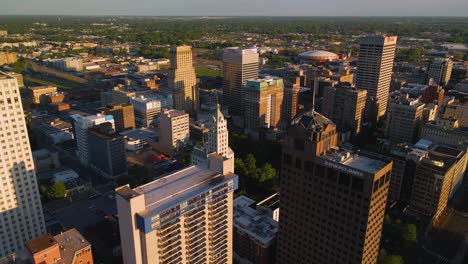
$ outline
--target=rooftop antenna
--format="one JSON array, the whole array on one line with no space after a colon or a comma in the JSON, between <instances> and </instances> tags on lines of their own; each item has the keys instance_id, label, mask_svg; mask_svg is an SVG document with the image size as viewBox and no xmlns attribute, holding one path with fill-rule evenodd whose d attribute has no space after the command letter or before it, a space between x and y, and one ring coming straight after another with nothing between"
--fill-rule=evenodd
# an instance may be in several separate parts
<instances>
[{"instance_id":1,"label":"rooftop antenna","mask_svg":"<svg viewBox=\"0 0 468 264\"><path fill-rule=\"evenodd\" d=\"M315 97L317 82L317 70L314 70L314 82L312 90L312 112L316 111L315 110Z\"/></svg>"}]
</instances>

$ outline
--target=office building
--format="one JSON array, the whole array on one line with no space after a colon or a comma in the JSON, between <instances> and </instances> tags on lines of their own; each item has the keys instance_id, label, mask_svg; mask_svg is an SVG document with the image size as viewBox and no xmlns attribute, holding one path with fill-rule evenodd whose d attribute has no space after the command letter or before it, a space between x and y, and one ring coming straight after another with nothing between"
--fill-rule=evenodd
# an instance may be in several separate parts
<instances>
[{"instance_id":1,"label":"office building","mask_svg":"<svg viewBox=\"0 0 468 264\"><path fill-rule=\"evenodd\" d=\"M75 264L79 263L88 264L93 264L93 258L91 244L75 229L71 229L67 231L55 236L49 234L38 237L27 242L26 247L28 251L29 259L32 264L53 264L57 263L64 264Z\"/></svg>"},{"instance_id":2,"label":"office building","mask_svg":"<svg viewBox=\"0 0 468 264\"><path fill-rule=\"evenodd\" d=\"M11 255L24 249L25 242L46 232L39 193L34 166L20 94L16 78L0 71L0 101L2 105L0 112L1 119L0 126L0 187L0 235L0 259Z\"/></svg>"},{"instance_id":3,"label":"office building","mask_svg":"<svg viewBox=\"0 0 468 264\"><path fill-rule=\"evenodd\" d=\"M338 147L336 127L330 120L315 112L311 111L300 115L292 121L283 144L282 170L280 185L280 201L281 217L279 225L277 252L277 263L376 263L377 259L388 192L392 163L363 156Z\"/></svg>"},{"instance_id":4,"label":"office building","mask_svg":"<svg viewBox=\"0 0 468 264\"><path fill-rule=\"evenodd\" d=\"M102 114L108 115L112 115L114 119L115 125L115 131L120 132L126 130L135 129L135 118L134 109L133 105L129 104L114 104L112 105L108 105L105 107L99 109Z\"/></svg>"},{"instance_id":5,"label":"office building","mask_svg":"<svg viewBox=\"0 0 468 264\"><path fill-rule=\"evenodd\" d=\"M46 85L48 86L40 86L30 87L29 89L32 96L32 100L34 104L40 104L44 99L45 95L50 94L57 93L57 88L58 87Z\"/></svg>"},{"instance_id":6,"label":"office building","mask_svg":"<svg viewBox=\"0 0 468 264\"><path fill-rule=\"evenodd\" d=\"M170 51L171 61L171 66L168 78L168 87L172 90L174 103L173 104L174 109L186 111L191 114L197 113L198 105L198 92L197 81L194 66L193 68L192 50L190 46L178 46L176 47L172 47Z\"/></svg>"},{"instance_id":7,"label":"office building","mask_svg":"<svg viewBox=\"0 0 468 264\"><path fill-rule=\"evenodd\" d=\"M73 114L75 115L71 115L74 137L76 144L76 152L79 159L82 164L86 166L89 165L90 158L89 147L89 138L88 129L100 124L105 123L111 123L114 128L114 120L112 115L106 115L98 114L91 116L84 116L77 114Z\"/></svg>"},{"instance_id":8,"label":"office building","mask_svg":"<svg viewBox=\"0 0 468 264\"><path fill-rule=\"evenodd\" d=\"M234 237L233 243L234 255L234 259L236 263L251 264L268 264L275 263L275 256L276 236L278 229L278 223L269 216L253 208L255 201L245 196L240 196L234 200Z\"/></svg>"},{"instance_id":9,"label":"office building","mask_svg":"<svg viewBox=\"0 0 468 264\"><path fill-rule=\"evenodd\" d=\"M453 66L453 62L448 58L440 58L438 57L433 59L429 65L428 69L427 78L427 82L430 83L432 79L435 84L444 86L447 85L451 77L452 70Z\"/></svg>"},{"instance_id":10,"label":"office building","mask_svg":"<svg viewBox=\"0 0 468 264\"><path fill-rule=\"evenodd\" d=\"M217 154L225 158L232 159L234 158L234 153L229 146L229 138L227 126L227 122L220 110L219 104L215 112L212 114L211 118L207 123L208 131L207 140L203 146L196 146L192 152L192 164L202 167L208 167L208 156L213 153Z\"/></svg>"},{"instance_id":11,"label":"office building","mask_svg":"<svg viewBox=\"0 0 468 264\"><path fill-rule=\"evenodd\" d=\"M409 205L409 209L418 216L425 217L433 224L438 222L439 218L446 208L448 200L462 183L464 172L466 168L467 159L465 151L446 146L438 145L432 145L432 142L425 143L428 147L422 150L420 155L416 161L416 166L414 174L413 186Z\"/></svg>"},{"instance_id":12,"label":"office building","mask_svg":"<svg viewBox=\"0 0 468 264\"><path fill-rule=\"evenodd\" d=\"M190 139L189 128L189 115L183 111L171 109L163 112L159 115L159 146L162 152L166 154L173 155L184 147L188 143Z\"/></svg>"},{"instance_id":13,"label":"office building","mask_svg":"<svg viewBox=\"0 0 468 264\"><path fill-rule=\"evenodd\" d=\"M158 98L139 96L141 97L134 97L130 98L130 104L133 105L134 109L135 125L140 128L143 127L153 127L157 125L158 120L158 116L162 109L161 100L157 99Z\"/></svg>"},{"instance_id":14,"label":"office building","mask_svg":"<svg viewBox=\"0 0 468 264\"><path fill-rule=\"evenodd\" d=\"M341 85L334 87L329 86L324 89L322 104L320 112L326 117L332 120L335 124L338 130L344 137L342 141L348 141L359 136L361 132L364 119L364 113L367 95L367 91L365 90Z\"/></svg>"},{"instance_id":15,"label":"office building","mask_svg":"<svg viewBox=\"0 0 468 264\"><path fill-rule=\"evenodd\" d=\"M415 143L419 134L419 132L423 115L424 105L419 99L411 99L407 97L399 97L396 101L391 103L389 106L387 117L387 135L391 144L395 145L399 143Z\"/></svg>"},{"instance_id":16,"label":"office building","mask_svg":"<svg viewBox=\"0 0 468 264\"><path fill-rule=\"evenodd\" d=\"M0 52L0 65L9 64L11 64L17 62L17 54L14 52Z\"/></svg>"},{"instance_id":17,"label":"office building","mask_svg":"<svg viewBox=\"0 0 468 264\"><path fill-rule=\"evenodd\" d=\"M228 106L228 110L231 115L243 115L242 102L239 98L243 98L243 90L248 80L251 79L258 78L259 64L259 56L256 48L244 49L236 47L225 48L223 54L223 96L224 104Z\"/></svg>"},{"instance_id":18,"label":"office building","mask_svg":"<svg viewBox=\"0 0 468 264\"><path fill-rule=\"evenodd\" d=\"M442 118L447 119L457 119L460 127L468 127L468 102L463 102L455 101L445 106L442 113Z\"/></svg>"},{"instance_id":19,"label":"office building","mask_svg":"<svg viewBox=\"0 0 468 264\"><path fill-rule=\"evenodd\" d=\"M356 88L367 90L369 112L376 112L368 115L379 119L386 114L387 107L387 103L389 92L393 65L397 40L397 36L369 36L361 39L358 58L358 66L356 78Z\"/></svg>"},{"instance_id":20,"label":"office building","mask_svg":"<svg viewBox=\"0 0 468 264\"><path fill-rule=\"evenodd\" d=\"M294 77L284 81L284 90L282 110L282 129L286 129L289 123L296 115L298 110L298 106L300 89L300 83L301 79L298 77Z\"/></svg>"},{"instance_id":21,"label":"office building","mask_svg":"<svg viewBox=\"0 0 468 264\"><path fill-rule=\"evenodd\" d=\"M127 165L127 160L125 146L125 137L115 132L111 123L103 123L88 129L88 138L90 161L90 167L100 175L106 178L115 178L126 175L128 174Z\"/></svg>"},{"instance_id":22,"label":"office building","mask_svg":"<svg viewBox=\"0 0 468 264\"><path fill-rule=\"evenodd\" d=\"M128 185L116 189L116 195L123 259L124 263L140 264L147 263L222 263L231 264L233 257L232 247L233 235L233 193L238 187L238 179L234 172L234 163L232 159L227 159L215 154L209 157L209 168L201 168L193 165L132 190Z\"/></svg>"},{"instance_id":23,"label":"office building","mask_svg":"<svg viewBox=\"0 0 468 264\"><path fill-rule=\"evenodd\" d=\"M132 151L137 152L144 149L152 143L156 141L158 137L158 135L155 130L154 130L150 128L141 128L139 129L129 130L119 133L125 137L125 146L127 151Z\"/></svg>"},{"instance_id":24,"label":"office building","mask_svg":"<svg viewBox=\"0 0 468 264\"><path fill-rule=\"evenodd\" d=\"M284 89L283 79L278 77L266 76L266 77L248 80L246 86L243 100L244 104L245 132L257 138L260 129L269 128L279 128L281 120L282 107L283 103Z\"/></svg>"},{"instance_id":25,"label":"office building","mask_svg":"<svg viewBox=\"0 0 468 264\"><path fill-rule=\"evenodd\" d=\"M456 146L464 147L468 146L468 131L460 128L459 123L457 119L448 119L440 118L433 121L425 123L422 127L421 132L421 138L430 140L434 142Z\"/></svg>"}]
</instances>

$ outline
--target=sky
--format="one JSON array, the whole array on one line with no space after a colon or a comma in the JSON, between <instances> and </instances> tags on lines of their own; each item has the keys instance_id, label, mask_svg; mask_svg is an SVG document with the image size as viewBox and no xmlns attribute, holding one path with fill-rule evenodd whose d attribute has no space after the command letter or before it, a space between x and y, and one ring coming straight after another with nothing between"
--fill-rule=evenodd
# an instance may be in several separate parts
<instances>
[{"instance_id":1,"label":"sky","mask_svg":"<svg viewBox=\"0 0 468 264\"><path fill-rule=\"evenodd\" d=\"M464 16L468 16L468 0L0 0L0 15L88 15L93 16L97 15L160 16L297 16Z\"/></svg>"}]
</instances>

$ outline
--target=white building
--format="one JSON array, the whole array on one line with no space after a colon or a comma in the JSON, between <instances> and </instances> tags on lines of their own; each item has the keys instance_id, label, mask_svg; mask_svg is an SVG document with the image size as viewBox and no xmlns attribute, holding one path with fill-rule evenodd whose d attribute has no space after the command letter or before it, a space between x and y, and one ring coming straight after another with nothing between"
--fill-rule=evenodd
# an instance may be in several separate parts
<instances>
[{"instance_id":1,"label":"white building","mask_svg":"<svg viewBox=\"0 0 468 264\"><path fill-rule=\"evenodd\" d=\"M57 181L63 182L65 183L75 179L79 178L79 176L74 170L70 169L62 171L58 172L57 172L53 174L54 182L59 182Z\"/></svg>"},{"instance_id":2,"label":"white building","mask_svg":"<svg viewBox=\"0 0 468 264\"><path fill-rule=\"evenodd\" d=\"M78 114L76 114L69 116L73 119L74 136L76 143L77 148L76 153L79 158L81 163L86 166L89 164L88 136L88 129L100 124L107 122L111 123L113 128L115 128L114 119L112 115L106 115L98 114L91 116L82 116Z\"/></svg>"},{"instance_id":3,"label":"white building","mask_svg":"<svg viewBox=\"0 0 468 264\"><path fill-rule=\"evenodd\" d=\"M0 71L0 102L1 106L0 111L0 228L0 260L22 250L26 241L46 233L45 225L31 150L17 81L14 77Z\"/></svg>"},{"instance_id":4,"label":"white building","mask_svg":"<svg viewBox=\"0 0 468 264\"><path fill-rule=\"evenodd\" d=\"M161 111L162 107L161 100L157 99L158 98L141 96L139 97L134 97L130 98L129 102L133 105L134 109L135 117L135 125L138 127L148 127L157 125L157 120L158 116Z\"/></svg>"},{"instance_id":5,"label":"white building","mask_svg":"<svg viewBox=\"0 0 468 264\"><path fill-rule=\"evenodd\" d=\"M206 167L208 166L207 162L207 158L209 154L215 153L220 155L225 158L234 158L234 153L229 146L229 139L227 126L227 122L220 110L220 106L218 105L216 110L206 124L209 130L208 133L208 139L203 146L195 147L192 153L192 164L199 166Z\"/></svg>"},{"instance_id":6,"label":"white building","mask_svg":"<svg viewBox=\"0 0 468 264\"><path fill-rule=\"evenodd\" d=\"M157 133L149 128L141 128L139 129L129 130L121 132L120 134L124 136L126 140L125 146L127 151L133 151L135 152L143 149L147 146L152 142L156 141L158 136Z\"/></svg>"}]
</instances>

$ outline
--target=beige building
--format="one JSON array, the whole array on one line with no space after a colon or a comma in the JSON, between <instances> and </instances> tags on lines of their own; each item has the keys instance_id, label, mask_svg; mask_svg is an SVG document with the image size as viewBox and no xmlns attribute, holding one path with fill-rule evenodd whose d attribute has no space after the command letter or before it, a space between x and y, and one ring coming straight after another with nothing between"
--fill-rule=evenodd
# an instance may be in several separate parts
<instances>
[{"instance_id":1,"label":"beige building","mask_svg":"<svg viewBox=\"0 0 468 264\"><path fill-rule=\"evenodd\" d=\"M360 135L364 118L364 112L367 95L367 91L362 89L357 89L353 87L346 86L330 87L331 86L324 88L321 112L322 114L333 121L336 125L338 131L343 133L348 134L345 141Z\"/></svg>"},{"instance_id":2,"label":"beige building","mask_svg":"<svg viewBox=\"0 0 468 264\"><path fill-rule=\"evenodd\" d=\"M282 168L280 186L280 215L276 264L300 263L324 263L375 264L377 260L392 167L392 163L363 156L338 147L336 127L330 120L315 112L311 111L300 115L292 121L283 144Z\"/></svg>"},{"instance_id":3,"label":"beige building","mask_svg":"<svg viewBox=\"0 0 468 264\"><path fill-rule=\"evenodd\" d=\"M183 111L171 109L163 112L159 115L159 146L164 153L172 155L180 149L184 147L190 140L189 115Z\"/></svg>"},{"instance_id":4,"label":"beige building","mask_svg":"<svg viewBox=\"0 0 468 264\"><path fill-rule=\"evenodd\" d=\"M283 79L278 77L266 76L266 77L248 80L246 86L243 99L244 105L245 132L257 138L259 130L263 128L279 128L281 120L282 107L283 103L284 89Z\"/></svg>"},{"instance_id":5,"label":"beige building","mask_svg":"<svg viewBox=\"0 0 468 264\"><path fill-rule=\"evenodd\" d=\"M386 132L391 144L394 145L401 143L415 143L419 134L419 132L423 116L424 104L418 99L411 99L407 97L397 99L397 101L390 104L387 114L387 128Z\"/></svg>"},{"instance_id":6,"label":"beige building","mask_svg":"<svg viewBox=\"0 0 468 264\"><path fill-rule=\"evenodd\" d=\"M233 192L238 188L238 178L234 173L234 164L233 159L226 159L216 154L209 156L208 168L193 166L181 170L132 190L128 185L116 189L116 197L119 220L123 259L124 264L140 264L147 263L156 264L181 263L228 264L232 263L233 255L232 243L233 239Z\"/></svg>"},{"instance_id":7,"label":"beige building","mask_svg":"<svg viewBox=\"0 0 468 264\"><path fill-rule=\"evenodd\" d=\"M366 37L361 40L358 58L358 69L356 77L356 88L367 90L368 103L374 105L369 105L367 109L374 109L371 111L376 113L371 116L378 118L379 119L386 114L391 78L397 40L397 36L372 36Z\"/></svg>"},{"instance_id":8,"label":"beige building","mask_svg":"<svg viewBox=\"0 0 468 264\"><path fill-rule=\"evenodd\" d=\"M468 127L468 102L463 102L465 103L459 102L455 102L446 106L443 112L442 117L442 118L449 119L457 119L460 127Z\"/></svg>"},{"instance_id":9,"label":"beige building","mask_svg":"<svg viewBox=\"0 0 468 264\"><path fill-rule=\"evenodd\" d=\"M457 146L468 146L468 131L459 128L459 123L457 119L446 119L442 118L429 122L425 123L422 127L421 132L421 137L432 141L445 144Z\"/></svg>"},{"instance_id":10,"label":"beige building","mask_svg":"<svg viewBox=\"0 0 468 264\"><path fill-rule=\"evenodd\" d=\"M109 105L103 108L99 108L101 114L110 115L114 116L115 130L116 132L120 132L124 130L131 129L135 129L135 122L134 107L130 104L116 104L112 105Z\"/></svg>"},{"instance_id":11,"label":"beige building","mask_svg":"<svg viewBox=\"0 0 468 264\"><path fill-rule=\"evenodd\" d=\"M172 90L174 103L173 104L174 109L186 111L191 114L195 113L198 108L198 92L197 81L194 66L193 68L192 50L190 46L178 46L176 47L172 47L170 51L171 59L171 66L168 78L168 87Z\"/></svg>"},{"instance_id":12,"label":"beige building","mask_svg":"<svg viewBox=\"0 0 468 264\"><path fill-rule=\"evenodd\" d=\"M31 150L17 81L14 77L0 71L0 101L3 105L0 109L0 200L0 259L20 251L24 249L25 242L35 237L42 235L46 232L39 193Z\"/></svg>"},{"instance_id":13,"label":"beige building","mask_svg":"<svg viewBox=\"0 0 468 264\"><path fill-rule=\"evenodd\" d=\"M439 85L444 85L448 84L449 81L451 76L453 66L453 62L448 58L434 58L429 65L428 72L427 80L428 84L431 80L436 84Z\"/></svg>"},{"instance_id":14,"label":"beige building","mask_svg":"<svg viewBox=\"0 0 468 264\"><path fill-rule=\"evenodd\" d=\"M300 77L293 77L288 80L285 80L284 86L284 90L282 110L282 127L284 130L288 126L290 121L296 116L298 110L298 106L300 89Z\"/></svg>"},{"instance_id":15,"label":"beige building","mask_svg":"<svg viewBox=\"0 0 468 264\"><path fill-rule=\"evenodd\" d=\"M427 217L429 217L434 224L447 207L448 199L452 194L461 184L466 167L467 159L465 151L440 145L436 145L429 150L421 152L422 155L418 157L414 174L413 186L409 206L410 210Z\"/></svg>"},{"instance_id":16,"label":"beige building","mask_svg":"<svg viewBox=\"0 0 468 264\"><path fill-rule=\"evenodd\" d=\"M9 64L11 64L17 62L17 54L13 52L0 52L0 65Z\"/></svg>"},{"instance_id":17,"label":"beige building","mask_svg":"<svg viewBox=\"0 0 468 264\"><path fill-rule=\"evenodd\" d=\"M35 104L39 104L45 99L42 99L45 95L50 94L57 93L57 87L53 86L45 85L47 86L39 86L31 87L29 88L32 94L33 103Z\"/></svg>"},{"instance_id":18,"label":"beige building","mask_svg":"<svg viewBox=\"0 0 468 264\"><path fill-rule=\"evenodd\" d=\"M243 49L236 47L230 47L223 50L223 101L226 106L228 106L229 113L235 115L243 115L242 102L239 98L243 98L243 91L248 80L251 79L258 78L259 64L259 55L256 48Z\"/></svg>"}]
</instances>

